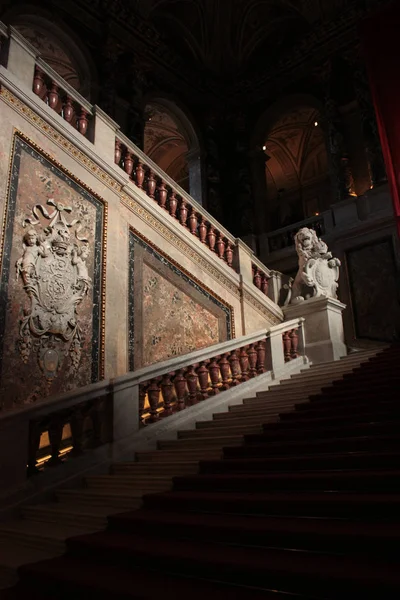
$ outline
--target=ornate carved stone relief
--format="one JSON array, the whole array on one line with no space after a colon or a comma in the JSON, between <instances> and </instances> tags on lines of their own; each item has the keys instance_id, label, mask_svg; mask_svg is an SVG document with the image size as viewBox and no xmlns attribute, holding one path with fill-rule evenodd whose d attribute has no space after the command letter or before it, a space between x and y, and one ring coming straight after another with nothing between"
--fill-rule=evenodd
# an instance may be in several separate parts
<instances>
[{"instance_id":1,"label":"ornate carved stone relief","mask_svg":"<svg viewBox=\"0 0 400 600\"><path fill-rule=\"evenodd\" d=\"M0 407L7 408L40 400L47 396L79 387L104 377L104 299L106 208L102 201L69 176L20 134L15 136L5 217L1 269L0 336Z\"/></svg>"}]
</instances>

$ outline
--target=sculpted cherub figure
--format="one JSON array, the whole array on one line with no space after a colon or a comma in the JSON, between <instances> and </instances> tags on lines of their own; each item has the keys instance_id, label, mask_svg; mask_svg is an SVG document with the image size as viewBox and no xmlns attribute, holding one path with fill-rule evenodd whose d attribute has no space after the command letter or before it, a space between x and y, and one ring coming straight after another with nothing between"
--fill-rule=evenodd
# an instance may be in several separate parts
<instances>
[{"instance_id":1,"label":"sculpted cherub figure","mask_svg":"<svg viewBox=\"0 0 400 600\"><path fill-rule=\"evenodd\" d=\"M21 274L25 286L29 285L36 274L36 264L39 256L44 257L48 256L48 248L40 241L36 230L32 228L26 232L23 238L24 251L22 257L16 262L17 273L17 277Z\"/></svg>"}]
</instances>

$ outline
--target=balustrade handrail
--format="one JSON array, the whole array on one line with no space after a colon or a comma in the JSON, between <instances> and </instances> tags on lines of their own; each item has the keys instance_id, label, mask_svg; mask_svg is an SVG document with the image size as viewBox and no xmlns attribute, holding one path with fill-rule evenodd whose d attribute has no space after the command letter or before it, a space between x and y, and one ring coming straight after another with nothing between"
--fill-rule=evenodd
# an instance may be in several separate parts
<instances>
[{"instance_id":1,"label":"balustrade handrail","mask_svg":"<svg viewBox=\"0 0 400 600\"><path fill-rule=\"evenodd\" d=\"M94 112L94 108L92 104L86 99L74 88L67 82L51 67L39 56L35 60L37 66L44 73L49 77L66 93L81 106L92 116Z\"/></svg>"},{"instance_id":2,"label":"balustrade handrail","mask_svg":"<svg viewBox=\"0 0 400 600\"><path fill-rule=\"evenodd\" d=\"M261 272L269 277L272 275L272 271L262 263L262 261L258 259L255 255L253 255L251 261L252 259L252 262Z\"/></svg>"},{"instance_id":3,"label":"balustrade handrail","mask_svg":"<svg viewBox=\"0 0 400 600\"><path fill-rule=\"evenodd\" d=\"M144 382L161 377L164 375L210 359L218 355L222 355L241 347L253 344L270 337L291 330L302 325L304 318L297 318L290 321L286 321L267 330L263 330L233 339L171 359L116 377L85 386L71 392L66 392L56 397L50 397L40 403L5 412L0 412L0 423L13 419L31 420L36 417L41 417L65 409L72 408L74 405L94 399L104 398L115 391L130 387L134 387Z\"/></svg>"},{"instance_id":4,"label":"balustrade handrail","mask_svg":"<svg viewBox=\"0 0 400 600\"><path fill-rule=\"evenodd\" d=\"M152 169L155 173L157 175L193 207L211 224L230 241L234 244L236 243L236 238L221 224L200 204L164 171L149 157L132 142L126 135L119 131L116 134L117 139L125 145L129 151L131 151L148 167Z\"/></svg>"},{"instance_id":5,"label":"balustrade handrail","mask_svg":"<svg viewBox=\"0 0 400 600\"><path fill-rule=\"evenodd\" d=\"M0 36L3 37L8 38L9 36L8 29L6 25L2 22L0 20Z\"/></svg>"},{"instance_id":6,"label":"balustrade handrail","mask_svg":"<svg viewBox=\"0 0 400 600\"><path fill-rule=\"evenodd\" d=\"M304 219L298 222L292 224L272 231L267 233L266 235L268 238L277 236L281 234L289 232L297 228L302 228L300 227L305 226L308 224L313 223L317 221L323 222L325 213L326 215L330 211L325 211L317 215Z\"/></svg>"}]
</instances>

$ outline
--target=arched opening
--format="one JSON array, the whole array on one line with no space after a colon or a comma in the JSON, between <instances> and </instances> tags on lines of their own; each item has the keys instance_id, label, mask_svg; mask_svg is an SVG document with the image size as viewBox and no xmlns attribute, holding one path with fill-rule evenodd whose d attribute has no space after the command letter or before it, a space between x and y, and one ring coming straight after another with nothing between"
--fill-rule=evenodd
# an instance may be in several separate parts
<instances>
[{"instance_id":1,"label":"arched opening","mask_svg":"<svg viewBox=\"0 0 400 600\"><path fill-rule=\"evenodd\" d=\"M330 182L328 158L324 134L321 127L321 116L318 108L304 105L289 109L274 122L267 135L263 145L266 160L265 165L266 189L270 228L277 229L316 215L327 208L330 202Z\"/></svg>"},{"instance_id":2,"label":"arched opening","mask_svg":"<svg viewBox=\"0 0 400 600\"><path fill-rule=\"evenodd\" d=\"M161 99L154 99L146 104L145 111L146 121L144 131L144 151L151 159L198 202L202 204L202 184L200 150L197 136L190 122L184 114L172 101Z\"/></svg>"},{"instance_id":3,"label":"arched opening","mask_svg":"<svg viewBox=\"0 0 400 600\"><path fill-rule=\"evenodd\" d=\"M92 92L96 85L95 68L87 52L78 41L74 40L74 34L69 32L62 24L58 25L45 16L34 14L11 14L8 21L39 51L42 59L51 67L69 84L87 99L91 99Z\"/></svg>"}]
</instances>

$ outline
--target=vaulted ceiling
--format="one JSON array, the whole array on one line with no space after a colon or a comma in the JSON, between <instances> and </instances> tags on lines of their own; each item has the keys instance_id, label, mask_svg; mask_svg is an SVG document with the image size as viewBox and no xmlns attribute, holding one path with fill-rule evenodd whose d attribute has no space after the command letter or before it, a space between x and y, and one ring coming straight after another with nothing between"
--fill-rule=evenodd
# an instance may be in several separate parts
<instances>
[{"instance_id":1,"label":"vaulted ceiling","mask_svg":"<svg viewBox=\"0 0 400 600\"><path fill-rule=\"evenodd\" d=\"M353 0L134 0L137 10L154 25L165 42L184 58L215 72L230 74L239 69L249 68L253 65L276 60L283 50L291 46L310 31L313 25L336 17L344 9L355 2Z\"/></svg>"}]
</instances>

